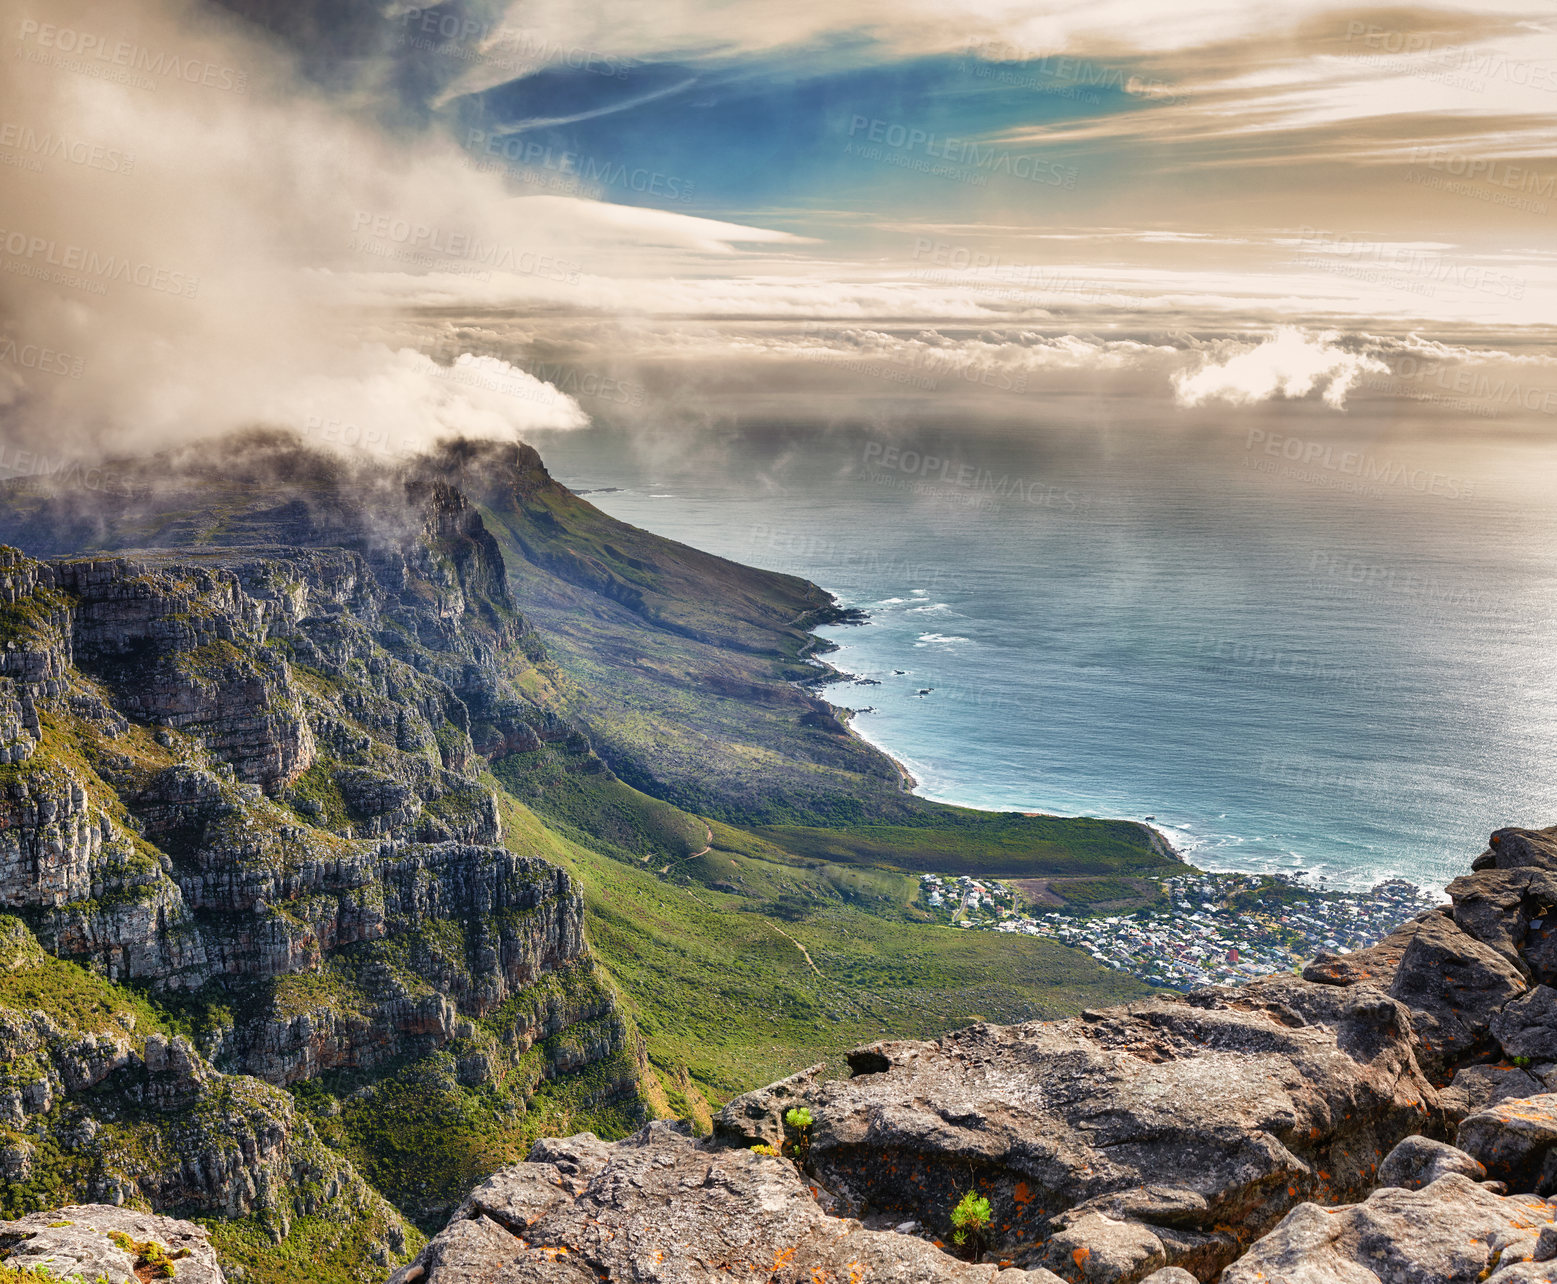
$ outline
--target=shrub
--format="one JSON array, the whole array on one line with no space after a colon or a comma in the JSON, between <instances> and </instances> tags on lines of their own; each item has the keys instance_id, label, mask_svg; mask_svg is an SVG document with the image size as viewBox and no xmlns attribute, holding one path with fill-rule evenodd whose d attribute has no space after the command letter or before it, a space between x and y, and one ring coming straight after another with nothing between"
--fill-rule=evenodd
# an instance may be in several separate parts
<instances>
[{"instance_id":1,"label":"shrub","mask_svg":"<svg viewBox=\"0 0 1557 1284\"><path fill-rule=\"evenodd\" d=\"M785 1124L796 1132L796 1140L794 1145L795 1153L801 1164L805 1165L808 1161L811 1138L809 1133L813 1123L812 1115L807 1107L790 1108L785 1115Z\"/></svg>"},{"instance_id":2,"label":"shrub","mask_svg":"<svg viewBox=\"0 0 1557 1284\"><path fill-rule=\"evenodd\" d=\"M970 1189L961 1199L952 1212L951 1217L954 1228L953 1241L960 1247L966 1247L971 1258L976 1261L984 1251L986 1234L991 1221L991 1202Z\"/></svg>"}]
</instances>

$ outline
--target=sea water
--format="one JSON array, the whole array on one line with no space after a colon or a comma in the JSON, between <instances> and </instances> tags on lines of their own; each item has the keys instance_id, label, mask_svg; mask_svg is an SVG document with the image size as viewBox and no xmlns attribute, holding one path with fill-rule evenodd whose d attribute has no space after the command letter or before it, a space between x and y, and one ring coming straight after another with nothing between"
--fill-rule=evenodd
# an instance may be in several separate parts
<instances>
[{"instance_id":1,"label":"sea water","mask_svg":"<svg viewBox=\"0 0 1557 1284\"><path fill-rule=\"evenodd\" d=\"M643 454L579 433L541 444L554 473L614 517L730 558L807 577L868 614L868 624L822 630L838 647L827 659L851 676L824 693L853 710L853 729L900 760L927 797L976 807L1150 819L1202 868L1306 872L1339 886L1363 886L1396 874L1438 889L1504 824L1557 824L1557 510L1532 478L1552 468L1546 454L1504 460L1498 469L1396 449L1411 466L1362 485L1342 456L1284 474L1258 440L1203 450L1139 449L1055 465L1017 437L984 440L977 451L895 453L869 434L811 436L800 451L726 442L693 468L680 456Z\"/></svg>"}]
</instances>

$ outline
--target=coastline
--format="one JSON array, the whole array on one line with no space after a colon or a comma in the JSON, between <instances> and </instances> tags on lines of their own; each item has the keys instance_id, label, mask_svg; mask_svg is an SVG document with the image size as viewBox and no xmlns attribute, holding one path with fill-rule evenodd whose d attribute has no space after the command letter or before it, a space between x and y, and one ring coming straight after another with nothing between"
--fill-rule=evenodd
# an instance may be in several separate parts
<instances>
[{"instance_id":1,"label":"coastline","mask_svg":"<svg viewBox=\"0 0 1557 1284\"><path fill-rule=\"evenodd\" d=\"M817 674L800 684L812 689L834 712L845 731L894 764L906 791L933 802L991 814L1015 813L1069 819L1084 817L1129 821L1147 829L1172 858L1206 874L1249 875L1278 875L1309 878L1313 887L1363 894L1381 882L1398 879L1410 882L1432 897L1443 896L1441 884L1424 882L1409 872L1394 869L1349 875L1329 868L1295 852L1285 852L1285 859L1239 860L1231 849L1254 840L1234 833L1219 835L1196 832L1192 822L1173 824L1156 819L1157 808L1142 808L1137 816L1101 808L1094 811L1057 810L1029 804L1002 806L967 799L925 783L931 773L907 755L858 725L856 714L875 711L840 705L820 694L828 687L857 682L862 676L815 657L843 649L834 639L814 634L821 646L813 648L806 662L817 667ZM864 617L846 621L850 626L868 622L871 613L863 608L843 608ZM825 589L837 603L840 595ZM911 656L899 662L911 664Z\"/></svg>"},{"instance_id":2,"label":"coastline","mask_svg":"<svg viewBox=\"0 0 1557 1284\"><path fill-rule=\"evenodd\" d=\"M858 710L832 702L820 694L820 689L840 684L857 682L861 677L816 658L819 648L811 648L805 662L817 667L817 676L794 683L798 687L817 689L817 698L823 699L847 734L871 748L896 768L903 791L931 802L994 815L1013 813L1031 817L1052 817L1058 819L1084 819L1122 820L1144 827L1150 836L1151 846L1169 860L1199 872L1169 836L1170 829L1144 819L1110 816L1088 817L1057 811L1024 807L993 807L926 792L907 764L907 760L885 744L871 737L855 725L855 715L872 710ZM837 642L812 634L826 649L823 654L839 649ZM850 624L865 623L862 619L846 621ZM868 613L853 607L859 614L868 618Z\"/></svg>"}]
</instances>

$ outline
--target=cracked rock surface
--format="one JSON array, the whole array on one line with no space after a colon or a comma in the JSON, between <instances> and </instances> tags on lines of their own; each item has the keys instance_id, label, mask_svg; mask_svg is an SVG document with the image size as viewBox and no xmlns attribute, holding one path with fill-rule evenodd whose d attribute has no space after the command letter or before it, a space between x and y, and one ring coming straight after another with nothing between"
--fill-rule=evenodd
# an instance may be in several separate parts
<instances>
[{"instance_id":1,"label":"cracked rock surface","mask_svg":"<svg viewBox=\"0 0 1557 1284\"><path fill-rule=\"evenodd\" d=\"M13 1269L34 1271L66 1282L72 1279L113 1284L141 1284L135 1268L142 1263L133 1246L155 1244L172 1263L177 1284L226 1284L206 1231L190 1222L107 1205L76 1205L0 1223L0 1251L5 1253L5 1265Z\"/></svg>"},{"instance_id":2,"label":"cracked rock surface","mask_svg":"<svg viewBox=\"0 0 1557 1284\"><path fill-rule=\"evenodd\" d=\"M788 1160L699 1143L678 1127L656 1122L621 1143L606 1144L589 1135L538 1144L530 1162L505 1170L472 1193L452 1220L415 1261L392 1276L393 1284L496 1284L532 1280L583 1284L603 1278L683 1284L752 1280L784 1284L857 1284L865 1279L913 1284L1053 1284L1051 1275L963 1261L912 1235L868 1229L857 1219L829 1216Z\"/></svg>"}]
</instances>

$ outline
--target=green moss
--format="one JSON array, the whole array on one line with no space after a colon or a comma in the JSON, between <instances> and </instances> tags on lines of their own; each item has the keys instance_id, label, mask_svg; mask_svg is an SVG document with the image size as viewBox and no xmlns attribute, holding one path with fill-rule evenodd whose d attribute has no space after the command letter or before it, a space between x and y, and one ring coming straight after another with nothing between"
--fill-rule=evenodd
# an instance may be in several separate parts
<instances>
[{"instance_id":1,"label":"green moss","mask_svg":"<svg viewBox=\"0 0 1557 1284\"><path fill-rule=\"evenodd\" d=\"M136 1241L126 1233L118 1231L109 1231L108 1238L132 1259L138 1275L153 1280L174 1278L177 1261L189 1256L189 1250L185 1249L169 1254L165 1246L153 1240Z\"/></svg>"},{"instance_id":2,"label":"green moss","mask_svg":"<svg viewBox=\"0 0 1557 1284\"><path fill-rule=\"evenodd\" d=\"M20 1270L0 1264L0 1284L40 1284L44 1281L54 1284L61 1284L61 1278L45 1271Z\"/></svg>"}]
</instances>

